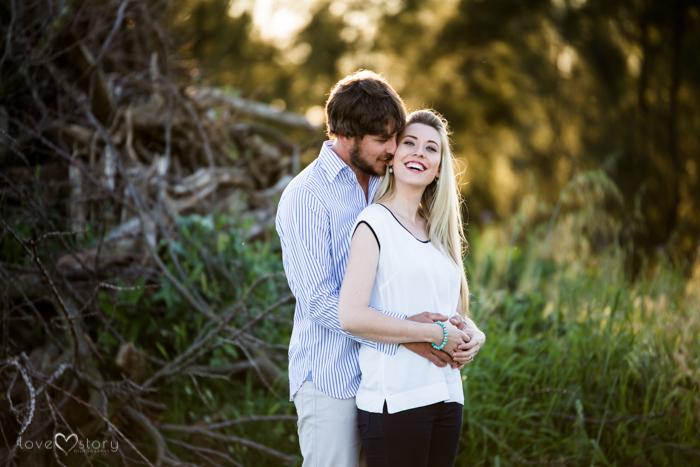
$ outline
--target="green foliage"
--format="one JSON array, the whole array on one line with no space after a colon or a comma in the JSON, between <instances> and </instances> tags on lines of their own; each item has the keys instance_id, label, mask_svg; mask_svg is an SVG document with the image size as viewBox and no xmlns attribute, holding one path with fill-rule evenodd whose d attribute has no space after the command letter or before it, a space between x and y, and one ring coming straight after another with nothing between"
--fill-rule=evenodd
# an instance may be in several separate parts
<instances>
[{"instance_id":1,"label":"green foliage","mask_svg":"<svg viewBox=\"0 0 700 467\"><path fill-rule=\"evenodd\" d=\"M263 310L289 291L284 280L277 277L282 271L281 259L278 243L247 243L242 233L244 225L229 216L203 216L193 215L179 220L180 235L177 240L167 239L161 242L159 249L170 269L183 277L183 283L207 304L218 314L235 305L246 293L256 279L271 275L271 280L263 281L247 298L245 312L239 313L232 323L238 326L246 324L259 310ZM164 285L156 291L148 292L142 289L120 291L115 301L111 293L102 292L101 305L107 314L114 317L125 337L150 342L164 338L178 354L185 350L194 334L200 331L205 320L193 310L174 285L164 280ZM270 342L287 342L291 331L271 320L265 320L251 331L253 335Z\"/></svg>"},{"instance_id":2,"label":"green foliage","mask_svg":"<svg viewBox=\"0 0 700 467\"><path fill-rule=\"evenodd\" d=\"M694 343L700 340L700 316L697 297L686 290L683 273L666 264L633 284L624 278L622 255L612 246L602 254L588 259L583 266L546 257L538 284L529 277L541 261L539 247L547 233L534 230L514 247L502 244L497 227L470 234L471 250L478 253L467 262L474 299L471 314L488 338L474 362L464 370L465 407L464 427L456 465L511 465L566 462L576 465L699 465L700 447L696 434L700 428L700 382L695 369L700 359ZM577 232L558 230L558 235L576 236Z\"/></svg>"},{"instance_id":3,"label":"green foliage","mask_svg":"<svg viewBox=\"0 0 700 467\"><path fill-rule=\"evenodd\" d=\"M168 267L213 313L220 315L242 302L231 324L239 329L289 292L284 278L278 239L268 242L247 242L243 233L248 223L226 215L192 216L179 219L179 235L174 239L163 240L158 248ZM176 375L158 391L158 401L169 407L162 415L162 423L192 424L203 421L209 423L220 422L253 415L288 415L295 414L282 382L270 390L257 379L255 371L251 370L230 377L222 376L213 377ZM175 286L163 279L164 286L157 289L122 290L116 293L104 292L100 295L100 305L120 333L149 355L168 361L185 352L209 320L192 308ZM260 350L277 363L286 362L286 347L291 335L290 321L293 305L289 303L250 329L249 334L260 341L252 345L252 350ZM218 432L252 440L286 453L296 453L295 423L288 421L242 423ZM244 348L237 344L225 343L200 359L195 365L219 367L247 360L250 342ZM222 449L244 465L282 465L282 461L249 447L230 443ZM118 344L107 331L98 336L99 343L110 354L116 354ZM186 459L189 451L183 450L179 455ZM196 463L202 459L192 458Z\"/></svg>"},{"instance_id":4,"label":"green foliage","mask_svg":"<svg viewBox=\"0 0 700 467\"><path fill-rule=\"evenodd\" d=\"M653 333L639 333L633 328L650 323L634 318L635 310L623 284L617 295L598 301L597 313L582 304L579 295L597 291L601 284L594 282L581 291L581 283L559 283L561 299L546 306L541 295L504 294L496 307L485 309L477 306L474 315L489 317L479 321L488 337L488 343L475 364L465 371L465 425L459 459L479 460L479 464L491 464L497 455L509 465L518 460L556 461L575 460L579 463L630 465L640 463L652 452L662 465L690 465L695 456L678 450L678 444L699 447L694 435L700 427L700 420L688 412L688 407L694 404L692 394L698 387L677 387L673 384L674 370L668 367L669 341L655 342ZM607 316L602 312L624 293L623 304Z\"/></svg>"}]
</instances>

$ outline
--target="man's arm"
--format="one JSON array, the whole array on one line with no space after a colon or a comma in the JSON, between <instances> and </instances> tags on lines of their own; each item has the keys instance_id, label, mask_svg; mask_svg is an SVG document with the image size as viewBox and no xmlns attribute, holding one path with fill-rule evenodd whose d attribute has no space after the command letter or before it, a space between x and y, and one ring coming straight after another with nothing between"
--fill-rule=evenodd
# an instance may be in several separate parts
<instances>
[{"instance_id":1,"label":"man's arm","mask_svg":"<svg viewBox=\"0 0 700 467\"><path fill-rule=\"evenodd\" d=\"M339 290L335 284L331 247L332 243L330 225L330 220L324 208L314 195L301 188L297 188L282 199L278 208L277 229L282 244L284 269L291 289L301 308L313 322L333 332L338 333L390 355L395 355L397 344L381 344L361 338L342 330L338 317L338 304ZM378 310L389 316L402 319L405 315L388 311Z\"/></svg>"}]
</instances>

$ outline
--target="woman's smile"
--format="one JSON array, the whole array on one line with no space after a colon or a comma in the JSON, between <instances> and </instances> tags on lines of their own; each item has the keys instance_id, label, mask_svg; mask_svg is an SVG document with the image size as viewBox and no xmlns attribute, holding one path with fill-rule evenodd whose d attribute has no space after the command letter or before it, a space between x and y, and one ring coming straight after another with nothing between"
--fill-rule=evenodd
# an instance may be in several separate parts
<instances>
[{"instance_id":1,"label":"woman's smile","mask_svg":"<svg viewBox=\"0 0 700 467\"><path fill-rule=\"evenodd\" d=\"M421 163L416 161L410 161L404 164L409 170L420 173L426 170L426 166Z\"/></svg>"}]
</instances>

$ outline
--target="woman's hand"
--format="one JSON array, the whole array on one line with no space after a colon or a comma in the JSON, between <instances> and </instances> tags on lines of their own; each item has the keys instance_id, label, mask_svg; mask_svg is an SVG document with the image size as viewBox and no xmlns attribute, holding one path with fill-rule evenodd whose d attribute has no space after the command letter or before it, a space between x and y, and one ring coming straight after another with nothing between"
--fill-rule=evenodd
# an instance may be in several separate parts
<instances>
[{"instance_id":1,"label":"woman's hand","mask_svg":"<svg viewBox=\"0 0 700 467\"><path fill-rule=\"evenodd\" d=\"M456 327L449 321L444 321L445 329L447 332L447 341L442 350L448 354L452 355L459 350L459 346L468 343L469 339L468 335ZM442 344L443 339L439 339L441 340L435 344L438 346ZM442 326L438 327L442 332ZM444 338L444 333L440 336Z\"/></svg>"},{"instance_id":2,"label":"woman's hand","mask_svg":"<svg viewBox=\"0 0 700 467\"><path fill-rule=\"evenodd\" d=\"M467 364L472 362L474 358L485 342L485 334L477 329L467 328L466 333L469 337L469 341L459 345L456 351L451 354L454 360L462 364Z\"/></svg>"},{"instance_id":3,"label":"woman's hand","mask_svg":"<svg viewBox=\"0 0 700 467\"><path fill-rule=\"evenodd\" d=\"M469 320L469 323L463 321L461 317L457 316L452 316L451 321L459 327L468 337L465 341L465 343L459 345L455 352L451 354L454 360L459 363L462 367L467 364L472 362L477 353L485 343L485 334L481 331Z\"/></svg>"}]
</instances>

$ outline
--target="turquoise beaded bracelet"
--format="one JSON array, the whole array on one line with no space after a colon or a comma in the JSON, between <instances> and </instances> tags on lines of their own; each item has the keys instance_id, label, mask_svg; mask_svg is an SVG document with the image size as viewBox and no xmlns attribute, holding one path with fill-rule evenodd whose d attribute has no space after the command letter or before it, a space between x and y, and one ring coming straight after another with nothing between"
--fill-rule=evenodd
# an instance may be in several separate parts
<instances>
[{"instance_id":1,"label":"turquoise beaded bracelet","mask_svg":"<svg viewBox=\"0 0 700 467\"><path fill-rule=\"evenodd\" d=\"M439 321L434 322L443 328L443 330L444 336L442 344L440 346L436 346L435 344L431 342L431 346L435 349L438 350L442 350L446 344L447 342L447 332L446 327L444 323Z\"/></svg>"}]
</instances>

